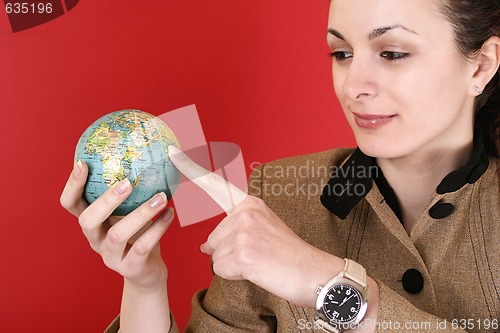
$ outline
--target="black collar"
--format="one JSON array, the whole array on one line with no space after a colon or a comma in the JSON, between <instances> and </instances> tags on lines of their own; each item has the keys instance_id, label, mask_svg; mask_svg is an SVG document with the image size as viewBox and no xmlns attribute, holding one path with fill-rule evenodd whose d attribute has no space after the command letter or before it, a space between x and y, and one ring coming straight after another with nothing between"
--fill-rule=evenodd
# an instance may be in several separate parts
<instances>
[{"instance_id":1,"label":"black collar","mask_svg":"<svg viewBox=\"0 0 500 333\"><path fill-rule=\"evenodd\" d=\"M320 200L324 207L340 218L345 219L351 211L368 193L371 189L374 180L380 191L395 214L401 221L401 215L398 201L396 196L377 164L375 158L365 155L358 147L352 154L342 167L338 168L328 183L323 190ZM443 194L456 191L465 185L474 183L481 177L488 167L489 161L488 156L484 149L482 141L479 135L475 135L474 143L472 153L466 165L448 174L435 189L438 194Z\"/></svg>"}]
</instances>

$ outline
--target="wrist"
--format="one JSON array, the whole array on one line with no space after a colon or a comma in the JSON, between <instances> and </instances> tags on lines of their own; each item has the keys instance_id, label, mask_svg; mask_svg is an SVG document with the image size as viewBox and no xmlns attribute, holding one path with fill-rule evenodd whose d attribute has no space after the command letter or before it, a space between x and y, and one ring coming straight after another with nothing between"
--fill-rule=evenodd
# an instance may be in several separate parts
<instances>
[{"instance_id":1,"label":"wrist","mask_svg":"<svg viewBox=\"0 0 500 333\"><path fill-rule=\"evenodd\" d=\"M121 332L125 333L132 332L146 332L150 333L169 332L171 325L171 317L168 298L166 280L161 284L147 285L149 286L138 285L125 278L124 284L122 300L120 322Z\"/></svg>"},{"instance_id":2,"label":"wrist","mask_svg":"<svg viewBox=\"0 0 500 333\"><path fill-rule=\"evenodd\" d=\"M377 317L378 319L379 301L379 290L378 283L370 277L367 277L368 282L369 286L369 297L370 301L364 318L362 322L363 324L363 330L358 330L361 332L374 332L376 327Z\"/></svg>"},{"instance_id":3,"label":"wrist","mask_svg":"<svg viewBox=\"0 0 500 333\"><path fill-rule=\"evenodd\" d=\"M308 282L307 287L309 296L307 300L307 307L315 308L316 304L317 296L318 296L315 292L317 286L326 284L325 283L333 277L337 275L343 270L345 265L345 261L341 258L335 256L321 251L322 255L318 257L322 258L317 262L316 267L312 269L312 273Z\"/></svg>"},{"instance_id":4,"label":"wrist","mask_svg":"<svg viewBox=\"0 0 500 333\"><path fill-rule=\"evenodd\" d=\"M167 283L166 279L160 279L154 283L142 284L138 284L128 278L124 278L124 290L127 290L127 292L139 295L157 294L166 293L167 291Z\"/></svg>"},{"instance_id":5,"label":"wrist","mask_svg":"<svg viewBox=\"0 0 500 333\"><path fill-rule=\"evenodd\" d=\"M355 329L349 331L349 333L371 333L375 332L378 315L379 303L379 290L377 282L371 278L367 276L367 280L369 287L369 301L366 313L364 317Z\"/></svg>"},{"instance_id":6,"label":"wrist","mask_svg":"<svg viewBox=\"0 0 500 333\"><path fill-rule=\"evenodd\" d=\"M166 288L167 279L168 275L168 270L163 263L160 267L155 267L154 271L141 272L141 274L127 276L125 275L123 276L124 280L124 286L145 293L160 291Z\"/></svg>"}]
</instances>

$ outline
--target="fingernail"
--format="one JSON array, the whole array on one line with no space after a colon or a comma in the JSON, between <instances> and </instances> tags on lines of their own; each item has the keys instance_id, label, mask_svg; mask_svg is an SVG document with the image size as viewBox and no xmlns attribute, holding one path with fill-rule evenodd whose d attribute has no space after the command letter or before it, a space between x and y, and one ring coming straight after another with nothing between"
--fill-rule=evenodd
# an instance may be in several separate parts
<instances>
[{"instance_id":1,"label":"fingernail","mask_svg":"<svg viewBox=\"0 0 500 333\"><path fill-rule=\"evenodd\" d=\"M175 155L175 157L179 159L184 157L184 154L180 149L173 145L169 145L168 148L169 156L171 157Z\"/></svg>"},{"instance_id":2,"label":"fingernail","mask_svg":"<svg viewBox=\"0 0 500 333\"><path fill-rule=\"evenodd\" d=\"M118 195L124 194L127 190L130 185L130 182L128 178L125 178L118 183L114 190L114 193Z\"/></svg>"},{"instance_id":3,"label":"fingernail","mask_svg":"<svg viewBox=\"0 0 500 333\"><path fill-rule=\"evenodd\" d=\"M81 174L82 168L82 163L79 159L75 164L74 162L74 167L73 172L75 176L79 176Z\"/></svg>"},{"instance_id":4,"label":"fingernail","mask_svg":"<svg viewBox=\"0 0 500 333\"><path fill-rule=\"evenodd\" d=\"M166 196L165 193L161 192L157 194L150 200L150 205L152 208L156 208L163 204L166 200Z\"/></svg>"},{"instance_id":5,"label":"fingernail","mask_svg":"<svg viewBox=\"0 0 500 333\"><path fill-rule=\"evenodd\" d=\"M169 207L163 216L162 219L166 221L170 220L172 218L173 214L173 209L171 206L170 209Z\"/></svg>"}]
</instances>

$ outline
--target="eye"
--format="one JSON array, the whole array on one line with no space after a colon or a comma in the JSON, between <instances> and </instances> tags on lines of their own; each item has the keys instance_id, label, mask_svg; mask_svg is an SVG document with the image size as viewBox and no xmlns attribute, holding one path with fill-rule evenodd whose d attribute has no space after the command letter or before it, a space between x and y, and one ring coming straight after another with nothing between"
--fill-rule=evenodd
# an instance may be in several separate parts
<instances>
[{"instance_id":1,"label":"eye","mask_svg":"<svg viewBox=\"0 0 500 333\"><path fill-rule=\"evenodd\" d=\"M389 61L395 61L403 59L409 56L411 54L403 52L384 51L379 55L383 58Z\"/></svg>"},{"instance_id":2,"label":"eye","mask_svg":"<svg viewBox=\"0 0 500 333\"><path fill-rule=\"evenodd\" d=\"M341 62L349 58L351 58L353 57L353 53L352 52L342 51L334 51L334 52L327 54L331 57L336 59L335 60L338 62Z\"/></svg>"}]
</instances>

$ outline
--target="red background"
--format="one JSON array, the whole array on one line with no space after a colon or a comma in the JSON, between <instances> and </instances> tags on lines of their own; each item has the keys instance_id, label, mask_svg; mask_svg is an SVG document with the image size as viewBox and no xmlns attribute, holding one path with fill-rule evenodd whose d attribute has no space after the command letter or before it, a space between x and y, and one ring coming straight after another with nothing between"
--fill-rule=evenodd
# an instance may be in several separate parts
<instances>
[{"instance_id":1,"label":"red background","mask_svg":"<svg viewBox=\"0 0 500 333\"><path fill-rule=\"evenodd\" d=\"M196 104L207 140L234 142L241 147L248 171L252 163L355 144L354 140L335 98L332 86L331 67L325 36L327 27L328 1L294 0L272 0L150 1L113 0L109 1L82 1L70 12L50 22L19 33L12 33L5 10L0 11L0 110L2 118L0 133L0 236L0 331L5 332L101 332L119 311L122 281L119 275L107 269L98 255L91 250L74 217L60 207L59 197L72 167L74 149L78 138L93 121L106 113L125 108L137 108L157 115L190 104ZM169 267L169 292L175 317L182 329L189 315L191 297L197 289L209 286L211 276L208 258L199 252L199 246L222 217L182 229L176 220L162 241L162 250Z\"/></svg>"}]
</instances>

